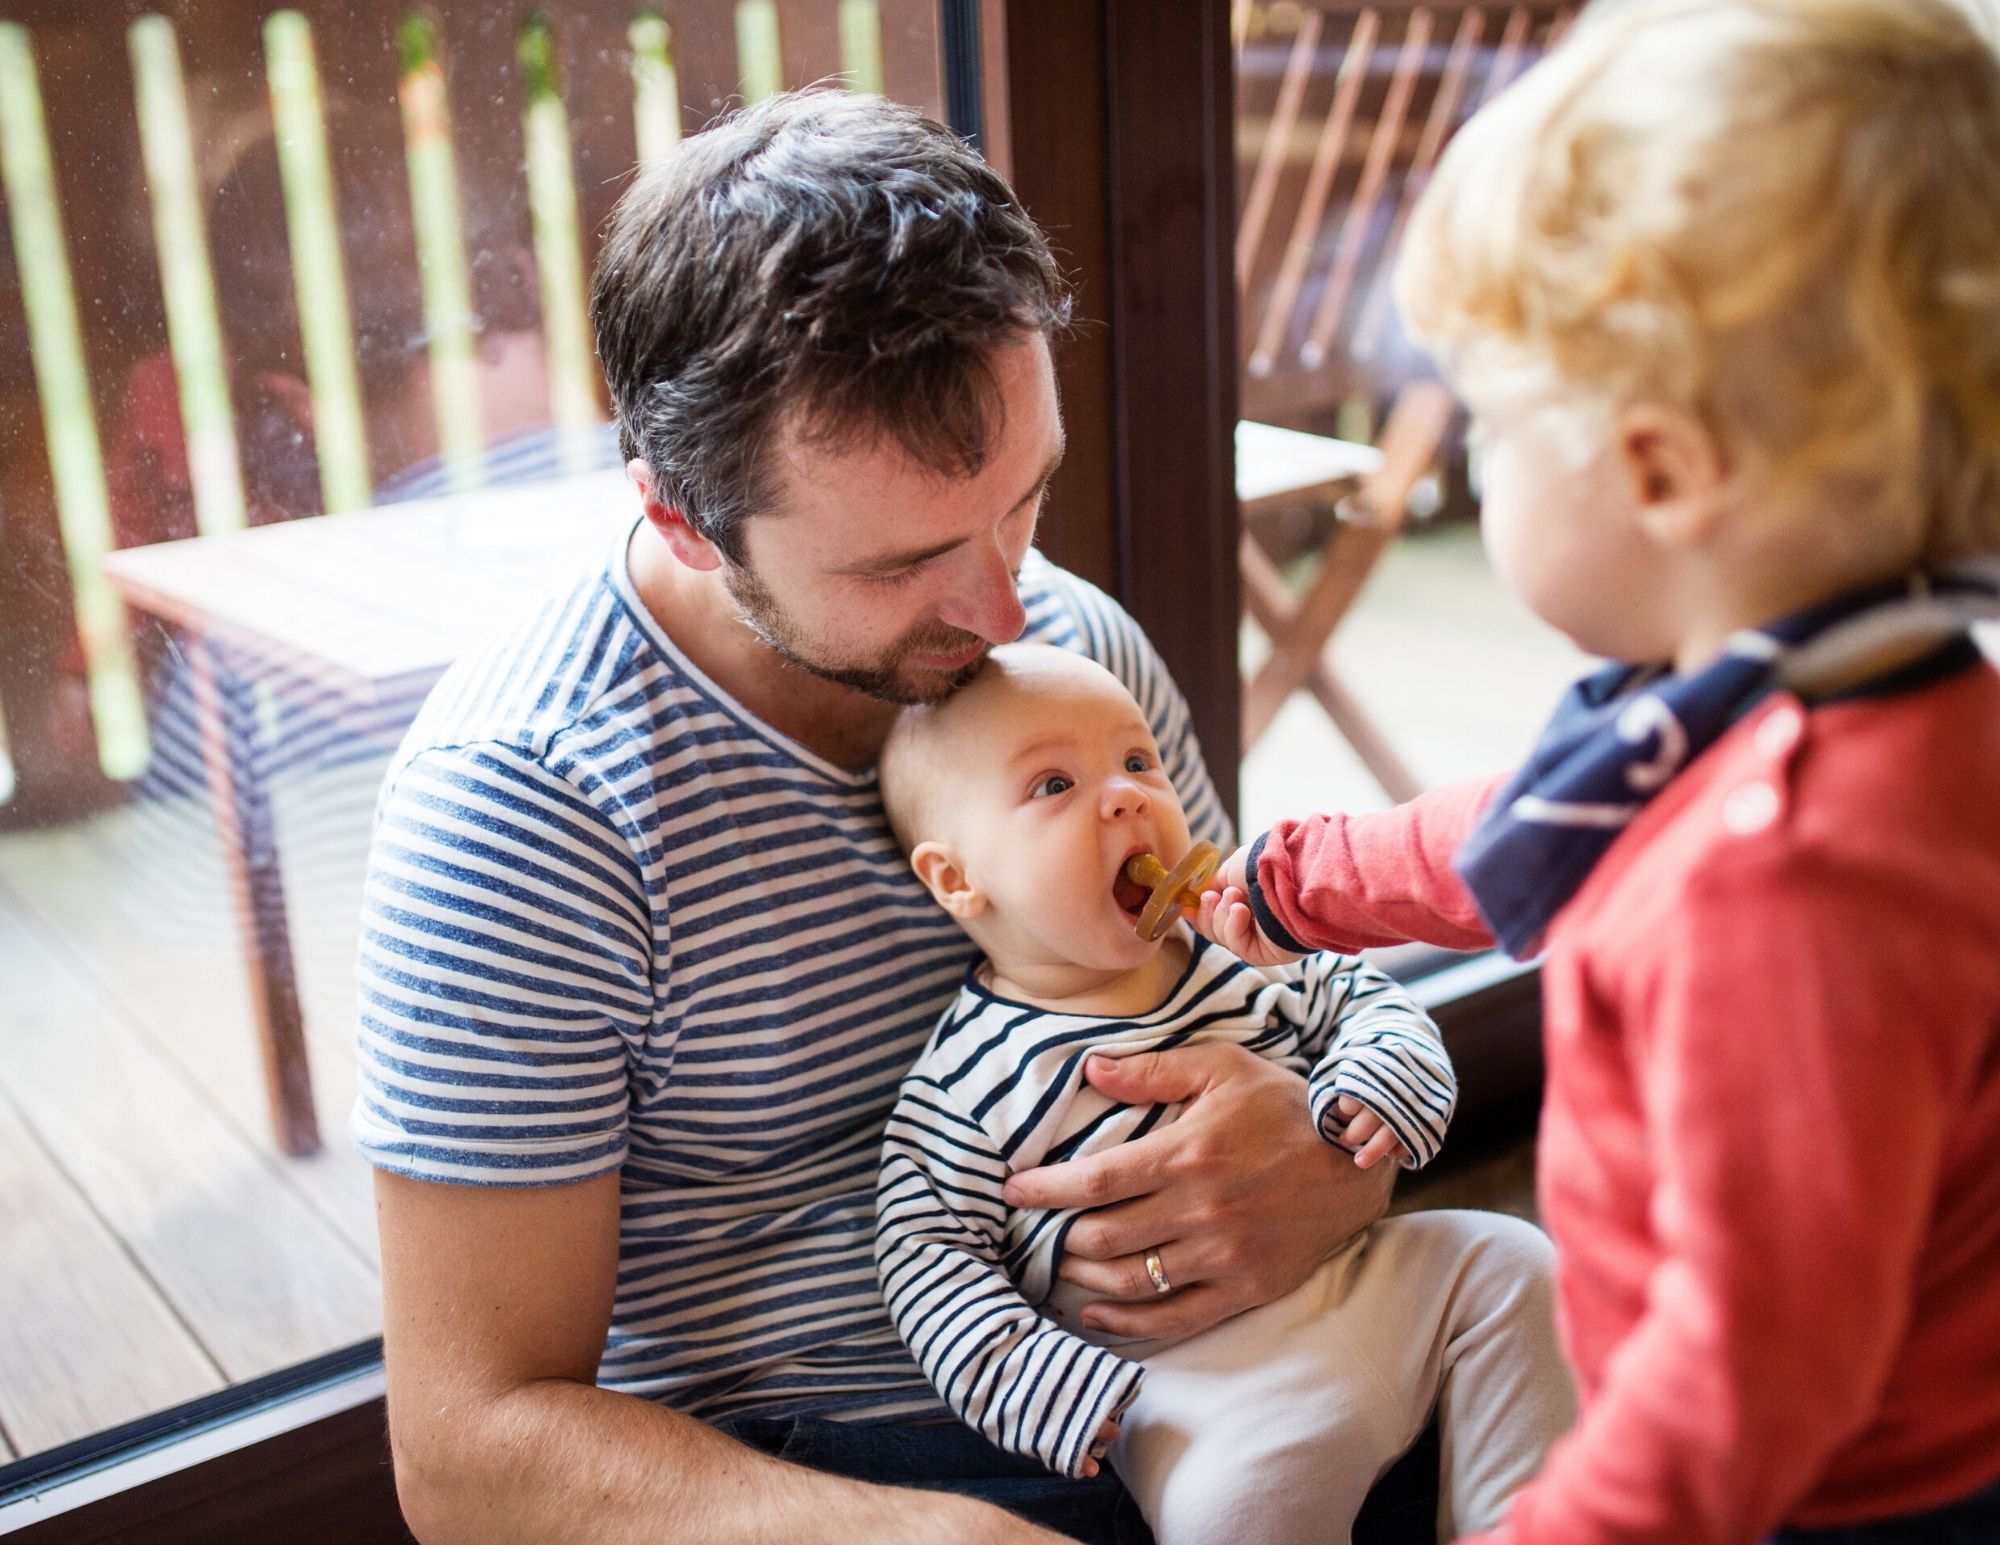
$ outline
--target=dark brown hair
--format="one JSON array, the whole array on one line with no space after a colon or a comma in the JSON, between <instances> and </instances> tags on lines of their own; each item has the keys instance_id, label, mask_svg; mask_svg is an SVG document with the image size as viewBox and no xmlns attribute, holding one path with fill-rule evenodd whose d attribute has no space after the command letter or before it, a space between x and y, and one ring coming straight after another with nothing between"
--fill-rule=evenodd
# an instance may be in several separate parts
<instances>
[{"instance_id":1,"label":"dark brown hair","mask_svg":"<svg viewBox=\"0 0 2000 1545\"><path fill-rule=\"evenodd\" d=\"M661 497L734 561L742 562L741 522L769 506L762 454L781 423L795 423L821 443L891 435L919 462L947 476L974 476L989 453L998 405L989 359L994 349L1067 326L1071 292L1040 231L980 155L947 129L904 105L836 90L818 89L772 97L714 123L637 181L612 214L593 278L592 315L625 455L649 462Z\"/></svg>"}]
</instances>

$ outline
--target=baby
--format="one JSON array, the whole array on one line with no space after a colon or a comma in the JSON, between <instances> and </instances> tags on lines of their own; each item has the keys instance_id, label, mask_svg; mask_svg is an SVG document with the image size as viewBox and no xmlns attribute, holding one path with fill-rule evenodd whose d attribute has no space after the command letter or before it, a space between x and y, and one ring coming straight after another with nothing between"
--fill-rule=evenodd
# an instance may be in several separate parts
<instances>
[{"instance_id":1,"label":"baby","mask_svg":"<svg viewBox=\"0 0 2000 1545\"><path fill-rule=\"evenodd\" d=\"M1518 772L1436 791L1389 813L1284 821L1224 866L1199 925L1253 960L1418 939L1542 953L1548 1075L1539 1156L1542 1212L1559 1250L1563 1330L1583 1397L1577 1427L1513 1503L1490 1545L1963 1545L2000 1540L2000 682L1970 633L2000 597L2000 61L1962 8L1939 0L1630 0L1589 12L1559 48L1461 131L1415 210L1397 284L1408 316L1460 385L1485 439L1483 530L1497 570L1545 620L1613 664L1577 685Z\"/></svg>"},{"instance_id":2,"label":"baby","mask_svg":"<svg viewBox=\"0 0 2000 1545\"><path fill-rule=\"evenodd\" d=\"M1044 645L999 648L963 692L899 718L880 761L885 807L918 877L985 953L906 1081L887 1130L878 1201L878 1268L896 1327L946 1402L991 1441L1071 1476L1092 1475L1105 1451L1163 1544L1344 1541L1366 1491L1438 1413L1442 1436L1440 1537L1492 1523L1572 1417L1572 1397L1552 1338L1546 1240L1531 1226L1499 1215L1442 1211L1391 1219L1364 1231L1292 1294L1179 1341L1125 1342L1081 1328L1083 1293L1056 1275L1072 1213L1010 1209L1001 1190L1012 1172L1102 1151L1174 1120L1179 1108L1119 1106L1083 1081L1083 1062L1218 1038L1244 1046L1305 1076L1319 1130L1366 1165L1388 1157L1414 1168L1438 1151L1456 1087L1435 1027L1392 981L1350 957L1318 956L1276 968L1249 967L1180 924L1150 944L1134 928L1147 894L1123 874L1136 853L1177 860L1190 845L1184 816L1138 704L1112 675L1083 657ZM1145 1256L1154 1291L1174 1292L1171 1238Z\"/></svg>"}]
</instances>

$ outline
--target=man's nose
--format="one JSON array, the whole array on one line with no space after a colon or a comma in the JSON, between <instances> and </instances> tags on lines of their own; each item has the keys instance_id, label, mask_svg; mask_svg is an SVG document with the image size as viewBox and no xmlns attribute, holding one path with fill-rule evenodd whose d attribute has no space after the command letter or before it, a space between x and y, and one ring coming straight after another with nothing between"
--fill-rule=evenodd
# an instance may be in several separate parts
<instances>
[{"instance_id":1,"label":"man's nose","mask_svg":"<svg viewBox=\"0 0 2000 1545\"><path fill-rule=\"evenodd\" d=\"M1115 777L1106 782L1102 802L1102 813L1106 819L1128 818L1144 814L1149 808L1149 801L1144 791L1135 783L1123 777Z\"/></svg>"},{"instance_id":2,"label":"man's nose","mask_svg":"<svg viewBox=\"0 0 2000 1545\"><path fill-rule=\"evenodd\" d=\"M971 567L960 577L938 615L944 624L962 629L996 645L1014 642L1025 628L1026 614L1019 597L1013 569L997 544L971 556Z\"/></svg>"}]
</instances>

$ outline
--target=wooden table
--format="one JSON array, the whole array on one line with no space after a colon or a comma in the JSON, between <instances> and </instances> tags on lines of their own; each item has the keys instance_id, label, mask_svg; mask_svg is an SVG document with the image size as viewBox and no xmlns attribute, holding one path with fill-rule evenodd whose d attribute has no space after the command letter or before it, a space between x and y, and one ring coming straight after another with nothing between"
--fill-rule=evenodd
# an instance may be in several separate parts
<instances>
[{"instance_id":1,"label":"wooden table","mask_svg":"<svg viewBox=\"0 0 2000 1545\"><path fill-rule=\"evenodd\" d=\"M1246 420L1235 425L1236 493L1246 517L1258 508L1318 497L1339 498L1381 469L1384 456L1376 447Z\"/></svg>"},{"instance_id":2,"label":"wooden table","mask_svg":"<svg viewBox=\"0 0 2000 1545\"><path fill-rule=\"evenodd\" d=\"M306 1155L319 1147L277 844L263 769L258 691L271 684L307 682L337 702L364 707L412 700L455 659L547 594L563 576L596 560L639 507L622 469L117 551L104 559L108 578L127 603L182 628L191 669L208 787L244 943L251 999L277 1144L288 1155Z\"/></svg>"}]
</instances>

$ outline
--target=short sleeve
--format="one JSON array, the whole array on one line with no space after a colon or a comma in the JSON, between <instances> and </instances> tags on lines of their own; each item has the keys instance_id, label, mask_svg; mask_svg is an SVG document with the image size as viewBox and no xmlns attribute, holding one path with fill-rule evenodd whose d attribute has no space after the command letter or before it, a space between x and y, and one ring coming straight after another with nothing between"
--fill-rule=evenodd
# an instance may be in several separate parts
<instances>
[{"instance_id":1,"label":"short sleeve","mask_svg":"<svg viewBox=\"0 0 2000 1545\"><path fill-rule=\"evenodd\" d=\"M610 821L565 780L519 749L481 744L423 751L395 769L378 808L365 888L358 972L360 1089L351 1127L362 1154L378 1167L425 1180L492 1185L549 1185L578 1181L618 1169L625 1156L629 1053L650 1025L652 933L637 865Z\"/></svg>"}]
</instances>

